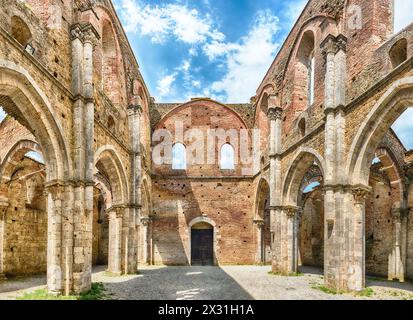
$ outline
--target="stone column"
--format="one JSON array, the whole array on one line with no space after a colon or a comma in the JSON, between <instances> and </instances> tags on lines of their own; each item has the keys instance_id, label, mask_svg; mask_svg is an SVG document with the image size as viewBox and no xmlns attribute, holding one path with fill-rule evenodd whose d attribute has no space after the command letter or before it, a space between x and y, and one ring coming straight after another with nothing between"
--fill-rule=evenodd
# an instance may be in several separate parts
<instances>
[{"instance_id":1,"label":"stone column","mask_svg":"<svg viewBox=\"0 0 413 320\"><path fill-rule=\"evenodd\" d=\"M124 208L120 207L113 207L108 210L109 228L109 241L108 264L108 272L118 275L122 274L122 226L124 212Z\"/></svg>"},{"instance_id":2,"label":"stone column","mask_svg":"<svg viewBox=\"0 0 413 320\"><path fill-rule=\"evenodd\" d=\"M83 124L85 115L84 112L84 99L83 95L84 91L84 52L83 47L84 35L80 25L74 25L71 30L72 63L72 92L74 97L73 116L73 121L74 125L73 132L73 147L74 167L75 171L74 176L74 181L82 181L84 173L83 167L85 162L85 150L83 144L84 130L84 126Z\"/></svg>"},{"instance_id":3,"label":"stone column","mask_svg":"<svg viewBox=\"0 0 413 320\"><path fill-rule=\"evenodd\" d=\"M131 186L129 223L128 221L129 229L129 242L128 246L129 250L128 257L128 271L132 273L136 272L138 268L138 241L139 237L137 233L137 222L141 215L141 182L142 178L141 157L141 144L140 139L141 123L142 107L138 104L133 104L128 107L129 131L131 147ZM139 101L139 99L135 97L134 101Z\"/></svg>"},{"instance_id":4,"label":"stone column","mask_svg":"<svg viewBox=\"0 0 413 320\"><path fill-rule=\"evenodd\" d=\"M256 262L258 264L264 263L265 265L265 256L263 253L265 249L264 244L264 237L263 232L264 224L264 220L260 219L256 219L252 221L255 226L256 226L257 242Z\"/></svg>"},{"instance_id":5,"label":"stone column","mask_svg":"<svg viewBox=\"0 0 413 320\"><path fill-rule=\"evenodd\" d=\"M9 206L9 202L5 199L1 199L0 202L0 280L2 280L6 279L4 272L4 245L5 229L6 213Z\"/></svg>"},{"instance_id":6,"label":"stone column","mask_svg":"<svg viewBox=\"0 0 413 320\"><path fill-rule=\"evenodd\" d=\"M150 217L142 217L141 220L141 226L140 231L142 232L141 239L144 241L141 245L143 252L143 261L147 264L149 265L151 260L150 253L150 247L151 247L149 235L150 233L149 231L151 227L151 222L152 222Z\"/></svg>"},{"instance_id":7,"label":"stone column","mask_svg":"<svg viewBox=\"0 0 413 320\"><path fill-rule=\"evenodd\" d=\"M93 228L93 213L94 179L93 175L94 171L94 118L95 104L94 100L93 63L93 50L95 42L99 37L91 25L87 25L83 28L84 38L83 46L84 66L84 84L83 93L85 102L84 117L84 127L83 131L85 135L84 138L85 162L84 172L85 186L85 194L84 198L85 202L85 216L84 220L85 224L83 252L84 256L84 273L81 280L80 286L85 290L89 289L91 285L92 267Z\"/></svg>"},{"instance_id":8,"label":"stone column","mask_svg":"<svg viewBox=\"0 0 413 320\"><path fill-rule=\"evenodd\" d=\"M47 243L47 283L48 291L53 294L61 294L63 291L63 277L64 277L62 265L63 258L62 235L63 198L64 194L64 186L57 183L46 185L45 190L47 197L48 230Z\"/></svg>"},{"instance_id":9,"label":"stone column","mask_svg":"<svg viewBox=\"0 0 413 320\"><path fill-rule=\"evenodd\" d=\"M282 221L282 210L280 210L281 200L281 154L282 150L281 145L282 123L283 110L278 105L277 97L273 95L268 98L268 113L267 115L270 122L269 152L270 164L270 220L271 238L272 260L272 272L279 273L283 272L282 261L282 241L283 233L281 225Z\"/></svg>"},{"instance_id":10,"label":"stone column","mask_svg":"<svg viewBox=\"0 0 413 320\"><path fill-rule=\"evenodd\" d=\"M391 254L390 253L388 264L389 262L388 271L388 280L392 281L393 280L397 279L401 282L404 282L404 274L405 276L404 267L404 263L403 263L401 246L402 240L402 209L395 207L392 210L393 221L394 237L394 243Z\"/></svg>"},{"instance_id":11,"label":"stone column","mask_svg":"<svg viewBox=\"0 0 413 320\"><path fill-rule=\"evenodd\" d=\"M298 270L298 250L297 243L298 217L299 207L288 206L287 207L283 207L283 209L285 224L284 235L282 243L283 251L282 257L284 262L284 267L282 271L283 274L287 275L296 273Z\"/></svg>"},{"instance_id":12,"label":"stone column","mask_svg":"<svg viewBox=\"0 0 413 320\"><path fill-rule=\"evenodd\" d=\"M332 35L328 35L321 45L326 61L325 90L325 157L324 180L324 203L325 219L324 262L325 282L326 286L340 291L359 290L364 286L364 260L365 256L364 243L364 209L363 190L369 188L362 186L350 186L348 179L350 173L346 171L345 161L346 157L345 150L345 135L346 125L344 112L346 85L346 37L340 34L336 37Z\"/></svg>"},{"instance_id":13,"label":"stone column","mask_svg":"<svg viewBox=\"0 0 413 320\"><path fill-rule=\"evenodd\" d=\"M91 24L76 24L71 27L72 55L72 89L74 98L73 117L74 126L73 131L74 169L74 185L73 231L76 235L73 244L74 257L73 280L73 290L77 293L87 291L91 288L92 256L92 235L93 213L93 190L94 184L93 180L94 160L94 108L93 59L93 44L100 36Z\"/></svg>"},{"instance_id":14,"label":"stone column","mask_svg":"<svg viewBox=\"0 0 413 320\"><path fill-rule=\"evenodd\" d=\"M353 189L354 203L354 207L351 213L353 220L349 219L352 224L352 228L348 237L350 241L349 260L349 265L347 269L349 272L347 290L354 291L360 291L364 289L365 285L365 201L370 191L368 187L357 186Z\"/></svg>"}]
</instances>

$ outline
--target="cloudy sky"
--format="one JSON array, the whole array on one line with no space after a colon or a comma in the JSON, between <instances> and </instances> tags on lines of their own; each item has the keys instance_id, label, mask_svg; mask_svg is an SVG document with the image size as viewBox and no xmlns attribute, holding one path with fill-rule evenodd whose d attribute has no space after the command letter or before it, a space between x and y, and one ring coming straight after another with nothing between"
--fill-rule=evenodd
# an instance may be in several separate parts
<instances>
[{"instance_id":1,"label":"cloudy sky","mask_svg":"<svg viewBox=\"0 0 413 320\"><path fill-rule=\"evenodd\" d=\"M255 94L255 90L264 76L292 25L306 4L306 0L186 0L114 0L115 6L127 32L139 62L143 74L151 93L159 102L184 101L192 97L209 97L226 102L247 102Z\"/></svg>"},{"instance_id":2,"label":"cloudy sky","mask_svg":"<svg viewBox=\"0 0 413 320\"><path fill-rule=\"evenodd\" d=\"M306 0L173 0L114 0L115 7L122 21L140 65L141 70L151 93L158 102L184 102L192 97L210 97L223 102L248 102L260 83L284 40L306 3ZM395 32L400 31L413 21L413 0L396 0ZM393 127L408 148L413 148L413 109L403 115Z\"/></svg>"},{"instance_id":3,"label":"cloudy sky","mask_svg":"<svg viewBox=\"0 0 413 320\"><path fill-rule=\"evenodd\" d=\"M306 4L307 0L113 0L116 9L122 21L151 94L159 102L181 102L193 97L210 97L223 102L248 102L260 83L296 19ZM413 20L413 0L396 0L395 27L397 33ZM408 148L413 148L413 111L409 111L393 126Z\"/></svg>"}]
</instances>

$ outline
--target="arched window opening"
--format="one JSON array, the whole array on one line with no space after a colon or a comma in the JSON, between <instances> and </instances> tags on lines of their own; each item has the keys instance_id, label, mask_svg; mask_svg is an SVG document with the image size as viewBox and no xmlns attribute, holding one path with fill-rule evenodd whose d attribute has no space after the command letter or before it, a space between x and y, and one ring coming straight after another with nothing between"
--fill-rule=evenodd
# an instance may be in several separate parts
<instances>
[{"instance_id":1,"label":"arched window opening","mask_svg":"<svg viewBox=\"0 0 413 320\"><path fill-rule=\"evenodd\" d=\"M398 138L403 143L404 147L408 150L413 150L413 130L412 126L413 120L413 107L409 107L392 125L392 129L396 134Z\"/></svg>"},{"instance_id":2,"label":"arched window opening","mask_svg":"<svg viewBox=\"0 0 413 320\"><path fill-rule=\"evenodd\" d=\"M297 110L304 110L313 104L315 99L315 39L312 31L306 31L304 34L297 52L296 60L295 81L294 87L295 103Z\"/></svg>"},{"instance_id":3,"label":"arched window opening","mask_svg":"<svg viewBox=\"0 0 413 320\"><path fill-rule=\"evenodd\" d=\"M304 137L306 134L306 123L305 119L301 119L299 122L298 126L301 137Z\"/></svg>"},{"instance_id":4,"label":"arched window opening","mask_svg":"<svg viewBox=\"0 0 413 320\"><path fill-rule=\"evenodd\" d=\"M29 43L32 37L31 31L30 30L26 23L20 18L14 15L11 19L11 32L13 37L24 47L26 47Z\"/></svg>"},{"instance_id":5,"label":"arched window opening","mask_svg":"<svg viewBox=\"0 0 413 320\"><path fill-rule=\"evenodd\" d=\"M313 52L310 57L309 61L308 72L309 83L308 88L308 94L309 104L310 106L314 103L314 99L315 79L315 61L314 52Z\"/></svg>"},{"instance_id":6,"label":"arched window opening","mask_svg":"<svg viewBox=\"0 0 413 320\"><path fill-rule=\"evenodd\" d=\"M403 38L396 42L390 50L389 54L392 66L392 68L395 68L407 60L407 40Z\"/></svg>"},{"instance_id":7,"label":"arched window opening","mask_svg":"<svg viewBox=\"0 0 413 320\"><path fill-rule=\"evenodd\" d=\"M234 148L229 144L227 143L222 146L221 150L220 159L220 166L221 170L234 170L235 168L235 153Z\"/></svg>"},{"instance_id":8,"label":"arched window opening","mask_svg":"<svg viewBox=\"0 0 413 320\"><path fill-rule=\"evenodd\" d=\"M0 122L1 122L5 119L7 115L4 110L2 106L0 106Z\"/></svg>"},{"instance_id":9,"label":"arched window opening","mask_svg":"<svg viewBox=\"0 0 413 320\"><path fill-rule=\"evenodd\" d=\"M112 116L109 116L108 119L107 123L108 129L112 131L113 130L115 126L115 122Z\"/></svg>"},{"instance_id":10,"label":"arched window opening","mask_svg":"<svg viewBox=\"0 0 413 320\"><path fill-rule=\"evenodd\" d=\"M321 185L320 182L313 182L311 183L304 188L303 193L305 194L310 193L315 190L315 189Z\"/></svg>"},{"instance_id":11,"label":"arched window opening","mask_svg":"<svg viewBox=\"0 0 413 320\"><path fill-rule=\"evenodd\" d=\"M262 98L261 100L260 107L262 112L266 115L268 111L268 95L269 94L265 93Z\"/></svg>"},{"instance_id":12,"label":"arched window opening","mask_svg":"<svg viewBox=\"0 0 413 320\"><path fill-rule=\"evenodd\" d=\"M117 47L115 35L112 26L109 22L105 22L103 26L102 35L102 87L103 93L111 100L114 105L120 102L120 87L119 68L119 64L117 56Z\"/></svg>"},{"instance_id":13,"label":"arched window opening","mask_svg":"<svg viewBox=\"0 0 413 320\"><path fill-rule=\"evenodd\" d=\"M38 152L34 151L30 151L26 153L25 156L41 164L45 164L45 162L43 156Z\"/></svg>"},{"instance_id":14,"label":"arched window opening","mask_svg":"<svg viewBox=\"0 0 413 320\"><path fill-rule=\"evenodd\" d=\"M186 170L187 166L186 161L186 148L183 144L179 143L177 143L173 146L172 151L172 169L175 170Z\"/></svg>"}]
</instances>

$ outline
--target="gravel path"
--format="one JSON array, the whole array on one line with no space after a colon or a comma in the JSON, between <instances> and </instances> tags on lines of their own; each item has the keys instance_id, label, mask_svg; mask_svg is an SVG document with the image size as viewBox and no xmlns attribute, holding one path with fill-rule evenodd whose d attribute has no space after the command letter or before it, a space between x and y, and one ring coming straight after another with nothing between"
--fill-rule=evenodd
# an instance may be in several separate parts
<instances>
[{"instance_id":1,"label":"gravel path","mask_svg":"<svg viewBox=\"0 0 413 320\"><path fill-rule=\"evenodd\" d=\"M270 268L265 266L225 266L220 267L141 267L139 275L132 275L116 277L108 275L105 271L105 267L94 268L93 281L103 283L113 299L128 300L224 300L228 299L243 300L257 299L262 300L309 300L378 299L413 299L413 283L405 283L391 282L369 279L368 286L373 289L373 295L369 297L362 297L351 295L333 295L314 288L323 284L322 275L319 270L311 268L303 268L304 275L295 277L284 277L267 274ZM32 291L45 286L46 279L43 275L38 277L22 278L0 282L0 299L12 299L26 291Z\"/></svg>"}]
</instances>

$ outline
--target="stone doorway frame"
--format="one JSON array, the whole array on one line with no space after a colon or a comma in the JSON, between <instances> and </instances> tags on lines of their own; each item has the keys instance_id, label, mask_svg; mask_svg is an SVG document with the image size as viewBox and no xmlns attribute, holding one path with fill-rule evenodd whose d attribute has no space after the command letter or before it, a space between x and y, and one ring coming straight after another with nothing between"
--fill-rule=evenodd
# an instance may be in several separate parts
<instances>
[{"instance_id":1,"label":"stone doorway frame","mask_svg":"<svg viewBox=\"0 0 413 320\"><path fill-rule=\"evenodd\" d=\"M188 262L191 267L192 265L192 251L191 240L192 234L191 234L193 226L200 223L206 223L212 226L213 230L213 266L219 266L218 262L217 255L216 253L219 248L218 241L219 237L217 227L215 222L207 217L202 216L194 219L188 224L188 231L187 229L188 237Z\"/></svg>"}]
</instances>

